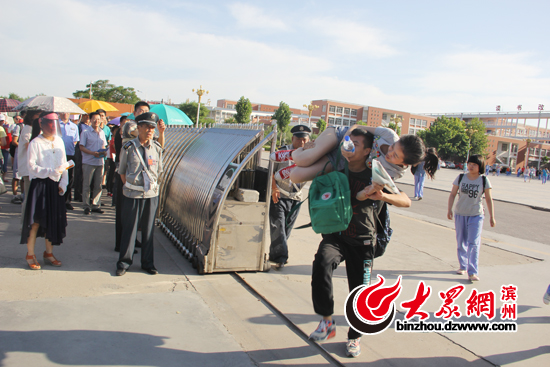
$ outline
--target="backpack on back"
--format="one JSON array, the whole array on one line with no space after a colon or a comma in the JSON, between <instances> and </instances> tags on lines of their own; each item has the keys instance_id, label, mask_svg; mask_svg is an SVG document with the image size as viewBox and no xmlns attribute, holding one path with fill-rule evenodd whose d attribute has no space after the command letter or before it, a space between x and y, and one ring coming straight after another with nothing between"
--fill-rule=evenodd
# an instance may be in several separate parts
<instances>
[{"instance_id":1,"label":"backpack on back","mask_svg":"<svg viewBox=\"0 0 550 367\"><path fill-rule=\"evenodd\" d=\"M315 233L322 234L327 234L345 231L348 227L353 214L353 210L351 204L351 191L349 185L348 174L349 176L348 166L346 160L345 169L345 173L334 171L325 174L325 169L329 162L325 166L321 172L314 178L311 184L308 197L292 210L290 214L297 209L304 201L309 199L309 211L311 223L295 228L300 229L311 226ZM339 149L336 164L338 166L340 155Z\"/></svg>"}]
</instances>

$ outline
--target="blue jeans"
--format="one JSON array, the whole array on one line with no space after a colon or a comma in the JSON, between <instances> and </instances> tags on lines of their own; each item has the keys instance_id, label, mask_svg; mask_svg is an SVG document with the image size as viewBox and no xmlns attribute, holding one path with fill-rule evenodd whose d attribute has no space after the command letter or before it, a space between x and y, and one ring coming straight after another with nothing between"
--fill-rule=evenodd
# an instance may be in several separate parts
<instances>
[{"instance_id":1,"label":"blue jeans","mask_svg":"<svg viewBox=\"0 0 550 367\"><path fill-rule=\"evenodd\" d=\"M478 274L478 267L479 253L481 242L481 234L483 225L484 215L472 216L455 215L455 227L457 243L457 253L460 266L460 269L467 270L468 274L471 275Z\"/></svg>"},{"instance_id":2,"label":"blue jeans","mask_svg":"<svg viewBox=\"0 0 550 367\"><path fill-rule=\"evenodd\" d=\"M8 169L8 163L10 155L9 154L9 149L2 149L3 164L2 165L1 169L2 173L6 173Z\"/></svg>"},{"instance_id":3,"label":"blue jeans","mask_svg":"<svg viewBox=\"0 0 550 367\"><path fill-rule=\"evenodd\" d=\"M419 175L415 174L414 176L415 182L415 191L414 196L417 197L422 198L423 196L423 192L424 184L426 176L425 174L421 174Z\"/></svg>"}]
</instances>

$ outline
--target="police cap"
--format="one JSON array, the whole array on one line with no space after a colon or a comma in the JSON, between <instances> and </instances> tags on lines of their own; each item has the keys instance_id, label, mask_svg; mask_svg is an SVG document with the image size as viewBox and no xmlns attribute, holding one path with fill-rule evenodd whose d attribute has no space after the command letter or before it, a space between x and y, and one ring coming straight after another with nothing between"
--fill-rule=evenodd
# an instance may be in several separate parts
<instances>
[{"instance_id":1,"label":"police cap","mask_svg":"<svg viewBox=\"0 0 550 367\"><path fill-rule=\"evenodd\" d=\"M159 120L159 116L155 113L151 112L147 112L147 113L140 114L139 116L135 117L135 122L139 125L144 123L157 128L157 124Z\"/></svg>"},{"instance_id":2,"label":"police cap","mask_svg":"<svg viewBox=\"0 0 550 367\"><path fill-rule=\"evenodd\" d=\"M311 130L308 126L304 125L296 125L290 130L293 135L299 138L303 138L309 136L310 132L311 134Z\"/></svg>"}]
</instances>

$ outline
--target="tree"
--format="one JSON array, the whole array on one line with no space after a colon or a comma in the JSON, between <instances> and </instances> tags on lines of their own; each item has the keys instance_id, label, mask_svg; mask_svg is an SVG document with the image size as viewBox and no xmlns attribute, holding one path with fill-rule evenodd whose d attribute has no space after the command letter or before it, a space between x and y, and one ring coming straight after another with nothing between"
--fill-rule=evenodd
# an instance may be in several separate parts
<instances>
[{"instance_id":1,"label":"tree","mask_svg":"<svg viewBox=\"0 0 550 367\"><path fill-rule=\"evenodd\" d=\"M0 99L11 99L16 100L21 102L26 101L24 100L31 98L29 97L25 98L21 97L17 94L12 92L11 94L10 92L8 96L0 96Z\"/></svg>"},{"instance_id":2,"label":"tree","mask_svg":"<svg viewBox=\"0 0 550 367\"><path fill-rule=\"evenodd\" d=\"M547 165L549 163L550 159L548 156L543 156L542 155L541 160L542 165Z\"/></svg>"},{"instance_id":3,"label":"tree","mask_svg":"<svg viewBox=\"0 0 550 367\"><path fill-rule=\"evenodd\" d=\"M197 111L198 103L193 101L194 102L185 102L179 105L178 108L188 116L195 125L196 123ZM200 112L199 123L203 123L205 119L209 116L209 112L208 108L201 103Z\"/></svg>"},{"instance_id":4,"label":"tree","mask_svg":"<svg viewBox=\"0 0 550 367\"><path fill-rule=\"evenodd\" d=\"M401 134L401 130L400 126L399 126L395 123L394 122L390 122L388 126L388 128L389 128L395 131L399 137Z\"/></svg>"},{"instance_id":5,"label":"tree","mask_svg":"<svg viewBox=\"0 0 550 367\"><path fill-rule=\"evenodd\" d=\"M252 110L252 105L248 98L245 98L243 95L239 100L235 106L237 113L235 116L236 121L241 124L245 124L250 123L250 117Z\"/></svg>"},{"instance_id":6,"label":"tree","mask_svg":"<svg viewBox=\"0 0 550 367\"><path fill-rule=\"evenodd\" d=\"M232 116L227 118L224 121L224 123L231 124L235 124L237 123L237 119L236 121L235 117Z\"/></svg>"},{"instance_id":7,"label":"tree","mask_svg":"<svg viewBox=\"0 0 550 367\"><path fill-rule=\"evenodd\" d=\"M292 112L287 104L281 101L279 107L272 116L272 120L276 120L277 122L278 132L280 140L279 145L281 145L282 139L289 125L292 116Z\"/></svg>"},{"instance_id":8,"label":"tree","mask_svg":"<svg viewBox=\"0 0 550 367\"><path fill-rule=\"evenodd\" d=\"M316 125L319 130L319 134L323 132L326 129L327 125L326 121L323 119L319 119L316 124Z\"/></svg>"},{"instance_id":9,"label":"tree","mask_svg":"<svg viewBox=\"0 0 550 367\"><path fill-rule=\"evenodd\" d=\"M91 98L95 100L117 103L123 103L134 104L141 100L136 94L135 88L129 87L115 86L114 84L110 84L108 80L98 80L91 84L92 88L92 94ZM85 90L78 90L72 94L76 98L90 98L90 84L87 84Z\"/></svg>"},{"instance_id":10,"label":"tree","mask_svg":"<svg viewBox=\"0 0 550 367\"><path fill-rule=\"evenodd\" d=\"M470 140L470 154L479 154L484 156L487 145L487 138L485 134L485 126L478 118L474 119L467 124L459 118L449 118L445 116L441 116L436 119L429 129L417 132L417 135L422 138L427 146L436 148L439 156L443 159L449 159L456 157L465 160L468 154L468 146Z\"/></svg>"}]
</instances>

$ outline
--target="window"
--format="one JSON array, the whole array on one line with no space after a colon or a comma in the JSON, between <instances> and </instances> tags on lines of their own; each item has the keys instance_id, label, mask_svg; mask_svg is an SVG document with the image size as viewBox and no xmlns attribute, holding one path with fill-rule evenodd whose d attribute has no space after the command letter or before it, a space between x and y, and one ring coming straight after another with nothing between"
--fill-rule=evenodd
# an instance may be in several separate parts
<instances>
[{"instance_id":1,"label":"window","mask_svg":"<svg viewBox=\"0 0 550 367\"><path fill-rule=\"evenodd\" d=\"M388 117L387 113L383 113L382 118L383 120L387 120L388 118Z\"/></svg>"},{"instance_id":2,"label":"window","mask_svg":"<svg viewBox=\"0 0 550 367\"><path fill-rule=\"evenodd\" d=\"M335 121L335 124L338 125L342 125L342 120L341 118L337 118Z\"/></svg>"},{"instance_id":3,"label":"window","mask_svg":"<svg viewBox=\"0 0 550 367\"><path fill-rule=\"evenodd\" d=\"M331 113L335 113L335 106L329 106L329 112Z\"/></svg>"},{"instance_id":4,"label":"window","mask_svg":"<svg viewBox=\"0 0 550 367\"><path fill-rule=\"evenodd\" d=\"M411 126L415 126L415 119L413 118L410 119L410 124Z\"/></svg>"},{"instance_id":5,"label":"window","mask_svg":"<svg viewBox=\"0 0 550 367\"><path fill-rule=\"evenodd\" d=\"M337 107L337 112L338 114L342 114L343 108L341 107Z\"/></svg>"},{"instance_id":6,"label":"window","mask_svg":"<svg viewBox=\"0 0 550 367\"><path fill-rule=\"evenodd\" d=\"M352 109L351 112L351 116L357 116L357 110L356 109Z\"/></svg>"},{"instance_id":7,"label":"window","mask_svg":"<svg viewBox=\"0 0 550 367\"><path fill-rule=\"evenodd\" d=\"M513 144L512 147L512 153L517 153L518 149L518 145L517 144Z\"/></svg>"},{"instance_id":8,"label":"window","mask_svg":"<svg viewBox=\"0 0 550 367\"><path fill-rule=\"evenodd\" d=\"M503 151L507 151L508 149L508 144L506 143L502 143L502 145L501 150Z\"/></svg>"},{"instance_id":9,"label":"window","mask_svg":"<svg viewBox=\"0 0 550 367\"><path fill-rule=\"evenodd\" d=\"M350 113L350 108L345 108L344 110L344 114L349 115Z\"/></svg>"},{"instance_id":10,"label":"window","mask_svg":"<svg viewBox=\"0 0 550 367\"><path fill-rule=\"evenodd\" d=\"M343 126L350 126L350 120L346 119L343 119Z\"/></svg>"},{"instance_id":11,"label":"window","mask_svg":"<svg viewBox=\"0 0 550 367\"><path fill-rule=\"evenodd\" d=\"M322 112L326 112L326 105L323 105L322 110Z\"/></svg>"},{"instance_id":12,"label":"window","mask_svg":"<svg viewBox=\"0 0 550 367\"><path fill-rule=\"evenodd\" d=\"M330 117L328 120L328 124L330 125L334 125L334 118Z\"/></svg>"},{"instance_id":13,"label":"window","mask_svg":"<svg viewBox=\"0 0 550 367\"><path fill-rule=\"evenodd\" d=\"M234 109L234 105L232 104L227 104L227 108L230 109Z\"/></svg>"},{"instance_id":14,"label":"window","mask_svg":"<svg viewBox=\"0 0 550 367\"><path fill-rule=\"evenodd\" d=\"M421 126L423 127L427 127L427 120L422 120L422 125Z\"/></svg>"}]
</instances>

